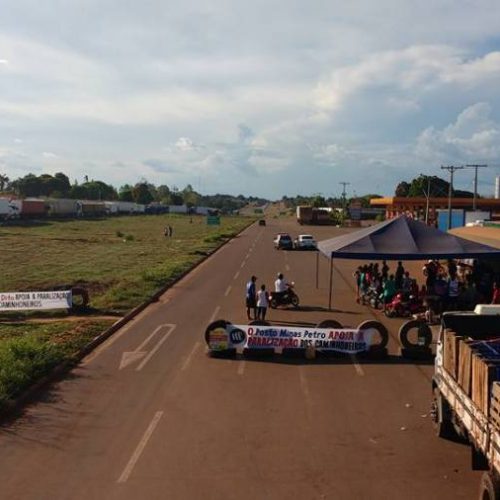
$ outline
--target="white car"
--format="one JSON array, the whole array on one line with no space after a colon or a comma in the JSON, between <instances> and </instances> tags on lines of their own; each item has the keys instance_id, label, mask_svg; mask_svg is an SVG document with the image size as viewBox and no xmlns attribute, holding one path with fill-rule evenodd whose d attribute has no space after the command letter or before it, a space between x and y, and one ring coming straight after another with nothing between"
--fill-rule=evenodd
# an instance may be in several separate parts
<instances>
[{"instance_id":1,"label":"white car","mask_svg":"<svg viewBox=\"0 0 500 500\"><path fill-rule=\"evenodd\" d=\"M295 248L301 250L317 250L317 244L312 235L304 234L300 234L295 241Z\"/></svg>"}]
</instances>

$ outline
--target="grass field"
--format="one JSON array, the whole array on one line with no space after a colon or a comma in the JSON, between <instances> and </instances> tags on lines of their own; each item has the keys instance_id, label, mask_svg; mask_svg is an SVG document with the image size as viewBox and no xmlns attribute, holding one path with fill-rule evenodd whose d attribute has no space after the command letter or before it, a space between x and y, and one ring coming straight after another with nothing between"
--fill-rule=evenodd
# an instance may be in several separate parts
<instances>
[{"instance_id":1,"label":"grass field","mask_svg":"<svg viewBox=\"0 0 500 500\"><path fill-rule=\"evenodd\" d=\"M221 226L207 226L205 218L184 216L164 215L108 218L96 220L43 221L35 224L0 227L0 292L36 291L84 286L90 293L90 312L93 316L65 318L67 311L12 313L0 313L0 408L61 362L68 359L92 339L112 324L114 319L98 319L104 313L122 314L146 300L162 287L170 283L223 242L232 237L254 220L242 217L221 217ZM166 238L163 229L169 224L173 229L173 236ZM42 321L40 317L54 316L52 321Z\"/></svg>"},{"instance_id":2,"label":"grass field","mask_svg":"<svg viewBox=\"0 0 500 500\"><path fill-rule=\"evenodd\" d=\"M222 241L236 234L252 220L239 217L221 217L221 226L207 226L203 217L165 215L110 218L99 220L72 220L56 222L48 222L28 227L18 226L0 228L0 244L2 259L2 271L0 275L0 291L48 290L58 287L81 285L87 288L90 293L92 307L100 310L122 312L127 311L151 295L160 287L167 284L202 258L203 254L219 245ZM164 238L163 230L166 225L173 226L173 237Z\"/></svg>"}]
</instances>

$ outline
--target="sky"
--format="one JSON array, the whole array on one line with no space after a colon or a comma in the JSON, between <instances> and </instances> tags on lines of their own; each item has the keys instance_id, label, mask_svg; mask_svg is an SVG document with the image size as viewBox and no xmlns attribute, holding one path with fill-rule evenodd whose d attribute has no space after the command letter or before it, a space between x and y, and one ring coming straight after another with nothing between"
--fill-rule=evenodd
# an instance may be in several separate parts
<instances>
[{"instance_id":1,"label":"sky","mask_svg":"<svg viewBox=\"0 0 500 500\"><path fill-rule=\"evenodd\" d=\"M346 181L348 196L372 193L392 195L398 182L424 174L449 178L442 165L488 164L479 173L478 193L492 196L495 176L500 174L500 3L496 0L381 0L321 1L274 0L193 2L109 0L3 0L0 21L0 171L12 179L28 174L65 172L72 180L82 182L85 176L118 186L143 180L181 189L188 184L203 194L227 193L260 196L270 199L299 195L339 196ZM473 190L473 168L455 173L455 188Z\"/></svg>"}]
</instances>

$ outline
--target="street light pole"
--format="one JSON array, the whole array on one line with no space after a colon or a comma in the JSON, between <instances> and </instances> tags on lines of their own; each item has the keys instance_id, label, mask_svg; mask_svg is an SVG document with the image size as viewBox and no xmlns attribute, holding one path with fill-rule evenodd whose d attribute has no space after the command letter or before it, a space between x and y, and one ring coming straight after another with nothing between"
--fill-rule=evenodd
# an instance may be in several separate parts
<instances>
[{"instance_id":1,"label":"street light pole","mask_svg":"<svg viewBox=\"0 0 500 500\"><path fill-rule=\"evenodd\" d=\"M453 183L454 173L457 169L458 170L466 168L463 166L441 166L441 169L450 171L450 178L448 196L448 228L446 229L451 230L452 220L451 201L453 189Z\"/></svg>"},{"instance_id":2,"label":"street light pole","mask_svg":"<svg viewBox=\"0 0 500 500\"><path fill-rule=\"evenodd\" d=\"M474 212L476 210L477 206L477 192L478 172L478 168L485 168L489 165L484 164L482 165L478 165L475 164L471 165L466 165L467 168L475 168L474 187L473 208Z\"/></svg>"}]
</instances>

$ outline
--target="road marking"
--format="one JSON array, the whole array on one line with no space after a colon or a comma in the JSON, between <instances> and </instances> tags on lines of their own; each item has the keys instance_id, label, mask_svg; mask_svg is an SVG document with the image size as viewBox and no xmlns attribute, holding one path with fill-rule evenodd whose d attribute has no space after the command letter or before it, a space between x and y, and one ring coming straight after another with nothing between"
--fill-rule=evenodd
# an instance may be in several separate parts
<instances>
[{"instance_id":1,"label":"road marking","mask_svg":"<svg viewBox=\"0 0 500 500\"><path fill-rule=\"evenodd\" d=\"M134 351L124 352L123 353L120 361L119 370L121 370L139 359L145 356L148 352L143 350L149 342L163 327L173 326L169 324L162 324L157 327Z\"/></svg>"},{"instance_id":2,"label":"road marking","mask_svg":"<svg viewBox=\"0 0 500 500\"><path fill-rule=\"evenodd\" d=\"M129 461L117 481L119 483L125 483L128 479L145 448L149 440L160 420L163 414L163 411L157 411L152 420L141 439L138 445L132 455Z\"/></svg>"},{"instance_id":3,"label":"road marking","mask_svg":"<svg viewBox=\"0 0 500 500\"><path fill-rule=\"evenodd\" d=\"M241 361L238 366L238 370L237 371L238 375L243 375L244 373L246 363L245 361Z\"/></svg>"},{"instance_id":4,"label":"road marking","mask_svg":"<svg viewBox=\"0 0 500 500\"><path fill-rule=\"evenodd\" d=\"M246 262L246 260L244 260L241 264L240 268L243 268L245 266Z\"/></svg>"},{"instance_id":5,"label":"road marking","mask_svg":"<svg viewBox=\"0 0 500 500\"><path fill-rule=\"evenodd\" d=\"M215 318L218 314L220 310L220 306L217 306L214 311L209 321L209 323L211 323L215 321Z\"/></svg>"},{"instance_id":6,"label":"road marking","mask_svg":"<svg viewBox=\"0 0 500 500\"><path fill-rule=\"evenodd\" d=\"M235 280L239 277L240 271L237 271L235 274L233 279Z\"/></svg>"},{"instance_id":7,"label":"road marking","mask_svg":"<svg viewBox=\"0 0 500 500\"><path fill-rule=\"evenodd\" d=\"M226 298L228 296L232 288L232 287L233 286L229 285L226 290L225 294L224 294Z\"/></svg>"},{"instance_id":8,"label":"road marking","mask_svg":"<svg viewBox=\"0 0 500 500\"><path fill-rule=\"evenodd\" d=\"M300 385L305 397L306 401L309 402L310 396L309 388L308 385L306 377L304 371L302 367L299 367Z\"/></svg>"},{"instance_id":9,"label":"road marking","mask_svg":"<svg viewBox=\"0 0 500 500\"><path fill-rule=\"evenodd\" d=\"M143 360L138 366L135 371L140 371L154 355L159 349L163 343L167 340L173 331L175 329L176 325L167 325L171 327L169 331L161 338L155 346Z\"/></svg>"},{"instance_id":10,"label":"road marking","mask_svg":"<svg viewBox=\"0 0 500 500\"><path fill-rule=\"evenodd\" d=\"M287 264L285 264L285 269L286 271L290 271L290 266Z\"/></svg>"},{"instance_id":11,"label":"road marking","mask_svg":"<svg viewBox=\"0 0 500 500\"><path fill-rule=\"evenodd\" d=\"M189 365L192 358L198 348L200 347L201 343L197 341L194 345L193 348L190 353L187 357L183 364L181 368L182 371L186 370Z\"/></svg>"},{"instance_id":12,"label":"road marking","mask_svg":"<svg viewBox=\"0 0 500 500\"><path fill-rule=\"evenodd\" d=\"M357 374L360 376L364 376L364 371L361 366L357 361L357 359L355 355L353 354L351 354L351 360L353 364Z\"/></svg>"}]
</instances>

